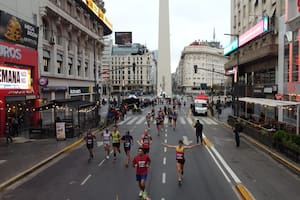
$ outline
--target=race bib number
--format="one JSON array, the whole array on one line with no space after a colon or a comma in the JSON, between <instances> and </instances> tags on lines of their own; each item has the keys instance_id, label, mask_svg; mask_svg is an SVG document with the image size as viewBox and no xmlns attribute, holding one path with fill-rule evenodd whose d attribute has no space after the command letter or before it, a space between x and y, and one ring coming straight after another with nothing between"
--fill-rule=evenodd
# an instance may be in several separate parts
<instances>
[{"instance_id":1,"label":"race bib number","mask_svg":"<svg viewBox=\"0 0 300 200\"><path fill-rule=\"evenodd\" d=\"M144 161L139 161L138 164L139 167L145 167L146 162Z\"/></svg>"}]
</instances>

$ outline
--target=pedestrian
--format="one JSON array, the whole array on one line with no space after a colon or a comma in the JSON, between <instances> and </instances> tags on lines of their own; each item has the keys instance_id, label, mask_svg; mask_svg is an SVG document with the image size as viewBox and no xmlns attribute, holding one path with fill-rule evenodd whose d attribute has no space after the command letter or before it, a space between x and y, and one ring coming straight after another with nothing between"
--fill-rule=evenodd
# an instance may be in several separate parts
<instances>
[{"instance_id":1,"label":"pedestrian","mask_svg":"<svg viewBox=\"0 0 300 200\"><path fill-rule=\"evenodd\" d=\"M150 134L148 133L148 129L145 129L143 134L142 135L140 140L141 146L143 149L145 154L148 154L150 150L150 146L152 142L152 138Z\"/></svg>"},{"instance_id":2,"label":"pedestrian","mask_svg":"<svg viewBox=\"0 0 300 200\"><path fill-rule=\"evenodd\" d=\"M111 132L112 140L113 152L114 158L114 162L116 159L116 153L119 152L120 154L120 144L121 136L119 131L118 131L116 126L114 126L113 129L112 134Z\"/></svg>"},{"instance_id":3,"label":"pedestrian","mask_svg":"<svg viewBox=\"0 0 300 200\"><path fill-rule=\"evenodd\" d=\"M106 159L109 159L110 149L110 145L112 138L111 134L110 134L108 129L106 129L105 132L102 133L102 140L104 147L104 149L106 153Z\"/></svg>"},{"instance_id":4,"label":"pedestrian","mask_svg":"<svg viewBox=\"0 0 300 200\"><path fill-rule=\"evenodd\" d=\"M240 145L240 132L242 131L242 127L239 120L238 119L235 123L234 127L234 131L235 137L236 147L239 147Z\"/></svg>"},{"instance_id":5,"label":"pedestrian","mask_svg":"<svg viewBox=\"0 0 300 200\"><path fill-rule=\"evenodd\" d=\"M85 137L84 138L85 142L86 140L86 146L89 152L89 157L88 161L90 162L94 157L93 153L93 149L94 141L96 140L96 136L91 133L93 132L89 131L88 131Z\"/></svg>"},{"instance_id":6,"label":"pedestrian","mask_svg":"<svg viewBox=\"0 0 300 200\"><path fill-rule=\"evenodd\" d=\"M127 158L126 159L125 163L125 167L128 167L130 159L130 153L131 145L133 145L133 138L129 131L127 131L125 135L122 136L121 141L122 142L124 143L124 150Z\"/></svg>"},{"instance_id":7,"label":"pedestrian","mask_svg":"<svg viewBox=\"0 0 300 200\"><path fill-rule=\"evenodd\" d=\"M194 126L194 127L196 130L196 140L198 145L199 141L199 137L200 139L201 144L203 144L203 138L202 136L203 126L198 119L196 123Z\"/></svg>"},{"instance_id":8,"label":"pedestrian","mask_svg":"<svg viewBox=\"0 0 300 200\"><path fill-rule=\"evenodd\" d=\"M185 149L189 149L193 148L197 146L199 146L199 144L191 145L184 145L182 140L179 140L178 145L171 145L163 143L161 144L164 146L170 148L176 149L176 160L177 176L179 185L183 184L182 183L182 178L184 167L185 161L184 152L185 154Z\"/></svg>"},{"instance_id":9,"label":"pedestrian","mask_svg":"<svg viewBox=\"0 0 300 200\"><path fill-rule=\"evenodd\" d=\"M138 155L135 156L133 160L133 167L136 168L136 179L138 182L140 190L139 195L140 198L147 199L147 193L145 187L145 182L147 179L148 169L150 165L151 161L148 155L149 154L145 154L143 149L144 148L140 147L138 149Z\"/></svg>"},{"instance_id":10,"label":"pedestrian","mask_svg":"<svg viewBox=\"0 0 300 200\"><path fill-rule=\"evenodd\" d=\"M5 130L6 144L12 143L13 142L12 135L12 129L10 124L8 123L6 123Z\"/></svg>"}]
</instances>

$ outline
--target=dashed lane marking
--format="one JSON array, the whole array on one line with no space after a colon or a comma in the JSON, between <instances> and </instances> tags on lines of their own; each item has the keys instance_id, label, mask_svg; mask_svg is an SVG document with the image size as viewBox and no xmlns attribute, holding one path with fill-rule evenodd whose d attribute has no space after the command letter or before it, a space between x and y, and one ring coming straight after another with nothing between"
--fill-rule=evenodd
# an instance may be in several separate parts
<instances>
[{"instance_id":1,"label":"dashed lane marking","mask_svg":"<svg viewBox=\"0 0 300 200\"><path fill-rule=\"evenodd\" d=\"M83 181L80 185L83 186L88 180L92 175L90 173Z\"/></svg>"},{"instance_id":2,"label":"dashed lane marking","mask_svg":"<svg viewBox=\"0 0 300 200\"><path fill-rule=\"evenodd\" d=\"M145 120L144 117L140 118L136 123L136 124L140 124Z\"/></svg>"},{"instance_id":3,"label":"dashed lane marking","mask_svg":"<svg viewBox=\"0 0 300 200\"><path fill-rule=\"evenodd\" d=\"M0 160L0 164L2 164L6 162L8 160Z\"/></svg>"},{"instance_id":4,"label":"dashed lane marking","mask_svg":"<svg viewBox=\"0 0 300 200\"><path fill-rule=\"evenodd\" d=\"M162 173L162 183L165 184L166 182L166 173L164 173L166 172Z\"/></svg>"}]
</instances>

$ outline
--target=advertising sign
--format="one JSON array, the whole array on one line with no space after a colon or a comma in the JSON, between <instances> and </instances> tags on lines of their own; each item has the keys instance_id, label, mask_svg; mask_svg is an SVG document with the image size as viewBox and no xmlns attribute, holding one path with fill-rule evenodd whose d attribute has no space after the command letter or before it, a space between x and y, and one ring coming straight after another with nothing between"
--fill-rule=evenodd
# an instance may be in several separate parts
<instances>
[{"instance_id":1,"label":"advertising sign","mask_svg":"<svg viewBox=\"0 0 300 200\"><path fill-rule=\"evenodd\" d=\"M31 73L30 69L25 69L13 67L0 66L0 89L31 89Z\"/></svg>"},{"instance_id":2,"label":"advertising sign","mask_svg":"<svg viewBox=\"0 0 300 200\"><path fill-rule=\"evenodd\" d=\"M132 43L132 32L115 32L115 44L120 45L131 45Z\"/></svg>"},{"instance_id":3,"label":"advertising sign","mask_svg":"<svg viewBox=\"0 0 300 200\"><path fill-rule=\"evenodd\" d=\"M57 140L64 140L66 139L65 130L65 122L56 122L56 136Z\"/></svg>"},{"instance_id":4,"label":"advertising sign","mask_svg":"<svg viewBox=\"0 0 300 200\"><path fill-rule=\"evenodd\" d=\"M3 11L0 11L0 39L15 43L21 44L32 48L37 49L38 41L38 27L23 20L9 14Z\"/></svg>"},{"instance_id":5,"label":"advertising sign","mask_svg":"<svg viewBox=\"0 0 300 200\"><path fill-rule=\"evenodd\" d=\"M247 31L241 35L239 37L239 47L245 44L256 37L265 32L268 31L268 18L267 15L264 19L259 22L254 26Z\"/></svg>"},{"instance_id":6,"label":"advertising sign","mask_svg":"<svg viewBox=\"0 0 300 200\"><path fill-rule=\"evenodd\" d=\"M238 48L238 39L237 38L233 40L229 45L224 48L224 56L226 56Z\"/></svg>"}]
</instances>

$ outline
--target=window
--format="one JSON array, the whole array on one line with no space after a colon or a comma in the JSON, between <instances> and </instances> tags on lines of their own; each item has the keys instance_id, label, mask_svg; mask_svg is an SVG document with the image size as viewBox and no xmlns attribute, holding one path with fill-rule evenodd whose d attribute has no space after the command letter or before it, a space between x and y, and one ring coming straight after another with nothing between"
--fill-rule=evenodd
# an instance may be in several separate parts
<instances>
[{"instance_id":1,"label":"window","mask_svg":"<svg viewBox=\"0 0 300 200\"><path fill-rule=\"evenodd\" d=\"M80 76L81 66L81 60L78 60L77 67L77 72L78 76Z\"/></svg>"},{"instance_id":2,"label":"window","mask_svg":"<svg viewBox=\"0 0 300 200\"><path fill-rule=\"evenodd\" d=\"M60 74L62 73L62 69L63 57L61 54L57 54L57 62L56 63L57 73Z\"/></svg>"},{"instance_id":3,"label":"window","mask_svg":"<svg viewBox=\"0 0 300 200\"><path fill-rule=\"evenodd\" d=\"M87 78L88 74L88 65L89 65L87 61L85 63L85 75Z\"/></svg>"},{"instance_id":4,"label":"window","mask_svg":"<svg viewBox=\"0 0 300 200\"><path fill-rule=\"evenodd\" d=\"M50 57L50 52L46 50L44 50L43 53L43 71L45 72L49 72Z\"/></svg>"},{"instance_id":5,"label":"window","mask_svg":"<svg viewBox=\"0 0 300 200\"><path fill-rule=\"evenodd\" d=\"M68 75L72 75L73 62L73 58L69 57L68 60Z\"/></svg>"}]
</instances>

